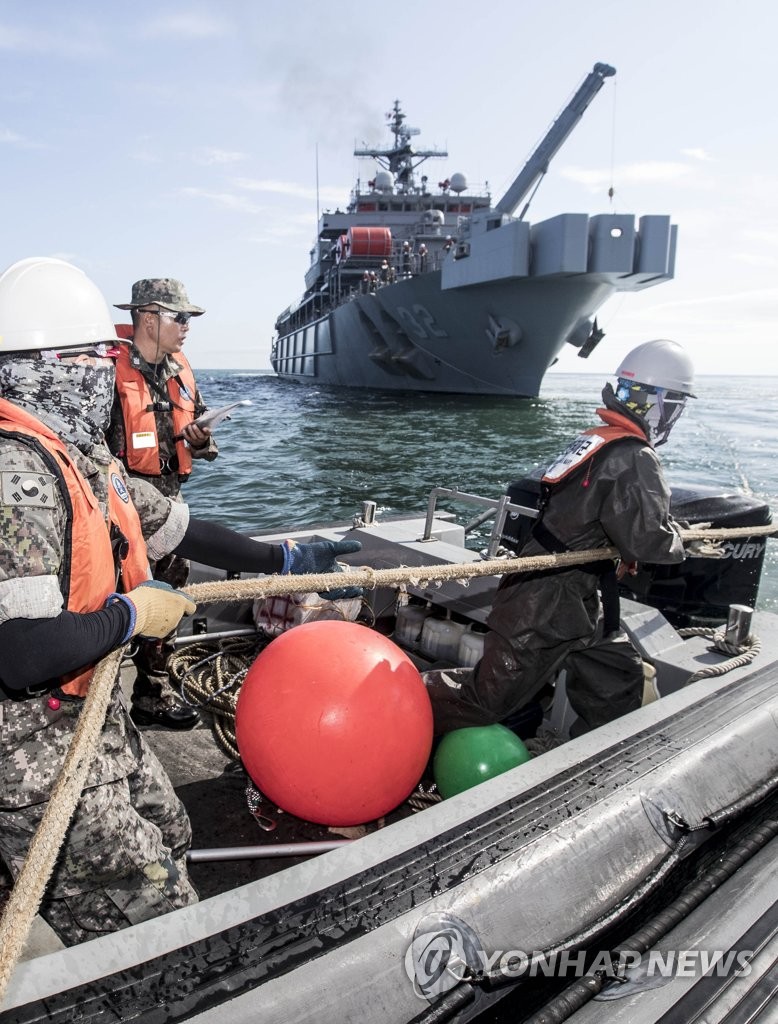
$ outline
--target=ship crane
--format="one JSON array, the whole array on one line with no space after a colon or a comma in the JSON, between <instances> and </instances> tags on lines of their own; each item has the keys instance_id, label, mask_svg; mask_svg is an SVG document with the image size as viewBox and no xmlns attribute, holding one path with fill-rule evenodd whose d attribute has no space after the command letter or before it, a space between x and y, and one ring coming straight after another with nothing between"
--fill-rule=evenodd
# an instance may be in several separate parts
<instances>
[{"instance_id":1,"label":"ship crane","mask_svg":"<svg viewBox=\"0 0 778 1024\"><path fill-rule=\"evenodd\" d=\"M553 158L614 68L592 61L548 122L529 160L507 179L519 175L496 208L489 190L470 187L463 173L453 173L435 185L418 165L444 153L418 144L418 130L409 126L398 99L387 116L391 136L379 147L360 142L354 156L372 158L378 165L367 182L357 180L346 209L323 212L301 299L278 317L271 362L278 376L303 383L418 393L537 396L543 376L567 344L586 356L603 337L596 315L610 296L649 288L673 278L678 229L667 214L641 215L612 211L595 213L561 211L531 224L526 211Z\"/></svg>"},{"instance_id":2,"label":"ship crane","mask_svg":"<svg viewBox=\"0 0 778 1024\"><path fill-rule=\"evenodd\" d=\"M496 205L495 209L503 214L512 215L518 206L540 181L547 171L551 161L571 133L593 99L602 87L605 79L616 74L616 69L607 64L596 63L570 101L560 114L529 158L523 168L502 198ZM528 202L518 219L522 219L529 204Z\"/></svg>"}]
</instances>

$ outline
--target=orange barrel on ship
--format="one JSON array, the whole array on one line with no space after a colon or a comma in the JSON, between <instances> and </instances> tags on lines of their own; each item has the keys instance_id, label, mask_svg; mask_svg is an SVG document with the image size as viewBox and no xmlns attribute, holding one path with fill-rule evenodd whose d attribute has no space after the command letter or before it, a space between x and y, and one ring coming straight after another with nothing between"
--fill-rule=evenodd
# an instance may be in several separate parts
<instances>
[{"instance_id":1,"label":"orange barrel on ship","mask_svg":"<svg viewBox=\"0 0 778 1024\"><path fill-rule=\"evenodd\" d=\"M389 258L392 253L392 241L391 230L386 227L370 227L360 226L348 228L347 236L348 254L350 259L372 258Z\"/></svg>"}]
</instances>

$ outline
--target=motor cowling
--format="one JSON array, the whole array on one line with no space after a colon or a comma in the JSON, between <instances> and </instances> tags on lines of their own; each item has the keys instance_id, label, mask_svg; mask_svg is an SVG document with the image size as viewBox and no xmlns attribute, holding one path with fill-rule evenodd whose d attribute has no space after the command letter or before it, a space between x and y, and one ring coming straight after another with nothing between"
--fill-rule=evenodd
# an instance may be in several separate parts
<instances>
[{"instance_id":1,"label":"motor cowling","mask_svg":"<svg viewBox=\"0 0 778 1024\"><path fill-rule=\"evenodd\" d=\"M733 604L756 606L767 541L764 535L747 535L720 542L723 557L687 556L683 563L670 566L646 564L640 566L636 576L624 578L624 593L655 607L676 627L715 625L727 620L729 606ZM754 496L703 487L689 488L672 488L671 513L675 519L691 528L698 524L709 522L712 528L743 528L769 525L772 520L769 505Z\"/></svg>"},{"instance_id":2,"label":"motor cowling","mask_svg":"<svg viewBox=\"0 0 778 1024\"><path fill-rule=\"evenodd\" d=\"M756 605L767 542L766 536L747 534L721 543L723 557L689 556L681 563L670 565L640 563L636 576L625 577L621 584L621 594L658 608L676 628L693 625L704 626L726 622L730 604ZM769 505L754 496L704 486L688 487L678 486L671 489L671 513L677 521L691 528L702 523L710 523L712 528L743 528L769 525L772 521ZM522 516L508 515L502 535L502 544L515 551L519 551L531 533L533 520ZM537 508L540 491L540 478L528 477L509 485L507 492L513 504Z\"/></svg>"}]
</instances>

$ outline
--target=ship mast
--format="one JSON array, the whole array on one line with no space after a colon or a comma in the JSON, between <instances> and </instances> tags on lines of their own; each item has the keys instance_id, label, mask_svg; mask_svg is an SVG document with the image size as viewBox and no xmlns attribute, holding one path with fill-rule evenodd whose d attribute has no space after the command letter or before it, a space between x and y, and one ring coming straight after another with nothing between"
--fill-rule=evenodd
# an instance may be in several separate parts
<instances>
[{"instance_id":1,"label":"ship mast","mask_svg":"<svg viewBox=\"0 0 778 1024\"><path fill-rule=\"evenodd\" d=\"M448 157L448 152L439 149L425 150L413 150L410 137L420 134L420 129L405 125L405 116L400 107L399 100L395 100L392 112L387 115L388 123L394 137L394 146L389 149L380 149L370 148L353 150L356 157L370 157L376 159L379 165L391 172L398 192L407 193L415 190L414 170L429 157Z\"/></svg>"},{"instance_id":2,"label":"ship mast","mask_svg":"<svg viewBox=\"0 0 778 1024\"><path fill-rule=\"evenodd\" d=\"M597 63L550 128L506 193L496 205L495 210L511 216L520 203L540 181L547 171L551 161L573 130L590 103L602 87L606 78L615 75L616 69L606 64ZM525 207L519 219L523 217L526 211Z\"/></svg>"}]
</instances>

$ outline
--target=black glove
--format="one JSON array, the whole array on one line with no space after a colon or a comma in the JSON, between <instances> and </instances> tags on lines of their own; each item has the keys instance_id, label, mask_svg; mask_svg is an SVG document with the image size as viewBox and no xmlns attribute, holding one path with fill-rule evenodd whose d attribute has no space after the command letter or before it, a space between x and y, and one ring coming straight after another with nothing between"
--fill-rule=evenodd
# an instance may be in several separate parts
<instances>
[{"instance_id":1,"label":"black glove","mask_svg":"<svg viewBox=\"0 0 778 1024\"><path fill-rule=\"evenodd\" d=\"M361 550L361 542L354 540L345 540L337 542L324 541L307 544L300 544L290 539L282 543L284 562L281 573L299 575L304 574L342 572L342 568L336 563L336 557ZM357 587L345 587L330 591L320 595L330 600L362 596L362 589Z\"/></svg>"}]
</instances>

